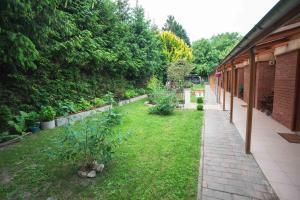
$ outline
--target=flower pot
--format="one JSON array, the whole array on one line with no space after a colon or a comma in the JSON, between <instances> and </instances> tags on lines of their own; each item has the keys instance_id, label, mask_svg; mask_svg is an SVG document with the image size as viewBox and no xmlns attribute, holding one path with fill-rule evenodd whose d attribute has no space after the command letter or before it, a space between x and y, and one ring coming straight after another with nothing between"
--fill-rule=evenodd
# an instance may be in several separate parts
<instances>
[{"instance_id":1,"label":"flower pot","mask_svg":"<svg viewBox=\"0 0 300 200\"><path fill-rule=\"evenodd\" d=\"M41 122L41 126L42 130L51 129L55 128L55 120L51 120L53 121L43 122Z\"/></svg>"},{"instance_id":2,"label":"flower pot","mask_svg":"<svg viewBox=\"0 0 300 200\"><path fill-rule=\"evenodd\" d=\"M29 126L28 129L30 132L35 133L39 132L41 129L40 130L39 126L33 125L31 126Z\"/></svg>"}]
</instances>

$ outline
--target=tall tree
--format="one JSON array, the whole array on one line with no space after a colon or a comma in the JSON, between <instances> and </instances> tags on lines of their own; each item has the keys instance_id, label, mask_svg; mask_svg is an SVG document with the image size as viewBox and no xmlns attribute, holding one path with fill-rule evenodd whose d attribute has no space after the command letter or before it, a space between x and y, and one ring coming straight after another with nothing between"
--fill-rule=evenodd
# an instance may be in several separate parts
<instances>
[{"instance_id":1,"label":"tall tree","mask_svg":"<svg viewBox=\"0 0 300 200\"><path fill-rule=\"evenodd\" d=\"M180 38L184 40L186 44L191 45L190 42L190 40L185 30L182 26L181 24L180 24L176 21L174 16L170 15L169 15L163 28L161 29L165 31L170 31Z\"/></svg>"},{"instance_id":2,"label":"tall tree","mask_svg":"<svg viewBox=\"0 0 300 200\"><path fill-rule=\"evenodd\" d=\"M212 72L213 68L214 67L220 64L220 63L224 58L240 40L241 39L241 35L235 32L231 33L225 33L219 34L210 38L211 39L201 39L194 42L193 42L192 46L193 52L193 63L196 64L195 72L203 76L205 76Z\"/></svg>"}]
</instances>

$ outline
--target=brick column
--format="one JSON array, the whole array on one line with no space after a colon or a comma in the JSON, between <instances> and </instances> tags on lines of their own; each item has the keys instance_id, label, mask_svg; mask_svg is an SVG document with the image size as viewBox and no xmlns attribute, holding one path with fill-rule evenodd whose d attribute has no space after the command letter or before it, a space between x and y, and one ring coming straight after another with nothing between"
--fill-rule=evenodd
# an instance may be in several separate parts
<instances>
[{"instance_id":1,"label":"brick column","mask_svg":"<svg viewBox=\"0 0 300 200\"><path fill-rule=\"evenodd\" d=\"M261 62L257 62L256 67L256 83L255 94L256 92L255 100L255 104L257 109L261 109L261 101L263 100L264 96L268 96L272 94L274 90L275 69L275 65L269 65L269 62L267 61L263 61Z\"/></svg>"},{"instance_id":2,"label":"brick column","mask_svg":"<svg viewBox=\"0 0 300 200\"><path fill-rule=\"evenodd\" d=\"M274 88L274 95L273 110L272 117L290 129L294 129L293 128L295 109L296 85L296 70L298 65L299 55L299 51L293 51L288 53L277 56L276 59L275 81Z\"/></svg>"}]
</instances>

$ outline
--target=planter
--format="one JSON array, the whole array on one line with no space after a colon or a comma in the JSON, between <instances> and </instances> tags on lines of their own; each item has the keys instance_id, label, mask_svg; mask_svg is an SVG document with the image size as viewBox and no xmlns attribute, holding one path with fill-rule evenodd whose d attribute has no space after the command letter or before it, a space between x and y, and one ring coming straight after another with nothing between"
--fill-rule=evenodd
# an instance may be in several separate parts
<instances>
[{"instance_id":1,"label":"planter","mask_svg":"<svg viewBox=\"0 0 300 200\"><path fill-rule=\"evenodd\" d=\"M41 122L41 126L42 130L51 129L55 128L55 120L51 120L53 121L43 122Z\"/></svg>"},{"instance_id":2,"label":"planter","mask_svg":"<svg viewBox=\"0 0 300 200\"><path fill-rule=\"evenodd\" d=\"M29 126L28 129L30 132L35 133L39 132L41 129L40 130L39 126Z\"/></svg>"},{"instance_id":3,"label":"planter","mask_svg":"<svg viewBox=\"0 0 300 200\"><path fill-rule=\"evenodd\" d=\"M68 125L68 119L64 117L60 117L60 118L55 119L55 123L57 127L66 125L67 123Z\"/></svg>"}]
</instances>

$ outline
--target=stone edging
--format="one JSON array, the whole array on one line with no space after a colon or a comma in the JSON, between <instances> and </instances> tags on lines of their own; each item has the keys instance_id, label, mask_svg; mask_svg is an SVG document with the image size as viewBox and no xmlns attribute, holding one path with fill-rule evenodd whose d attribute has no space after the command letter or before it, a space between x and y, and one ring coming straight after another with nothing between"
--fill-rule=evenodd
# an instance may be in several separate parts
<instances>
[{"instance_id":1,"label":"stone edging","mask_svg":"<svg viewBox=\"0 0 300 200\"><path fill-rule=\"evenodd\" d=\"M112 108L112 106L111 105L107 105L91 110L85 111L78 113L70 115L67 117L60 117L55 119L55 123L57 127L65 125L68 123L68 118L75 121L82 119L93 114L95 114L98 112L103 112L108 110ZM143 99L147 97L147 95L143 95L139 96L126 100L119 101L118 104L120 106L133 102Z\"/></svg>"},{"instance_id":2,"label":"stone edging","mask_svg":"<svg viewBox=\"0 0 300 200\"><path fill-rule=\"evenodd\" d=\"M103 112L108 110L113 107L111 106L113 105L106 105L95 109L81 112L80 113L72 114L66 117L60 117L55 119L55 126L57 127L65 125L68 123L69 119L77 121L78 120L82 119L98 112ZM146 95L141 95L127 100L123 100L117 103L120 106L133 102L149 97ZM3 143L0 143L0 148L19 142L22 139L18 138L14 138L14 139L7 141ZM30 133L25 133L22 137L32 134Z\"/></svg>"}]
</instances>

